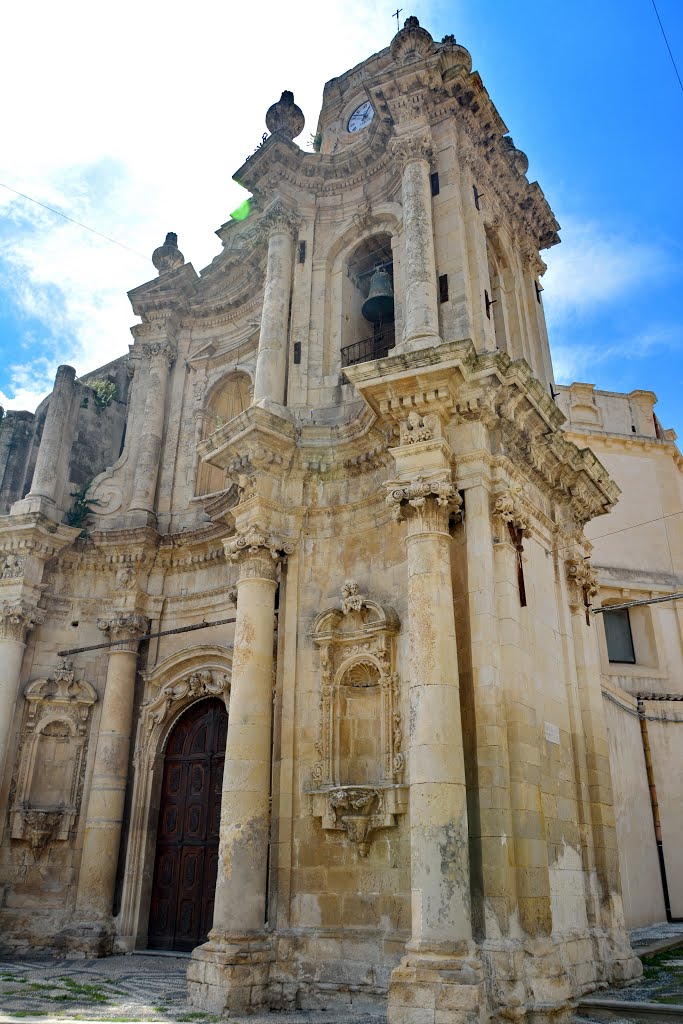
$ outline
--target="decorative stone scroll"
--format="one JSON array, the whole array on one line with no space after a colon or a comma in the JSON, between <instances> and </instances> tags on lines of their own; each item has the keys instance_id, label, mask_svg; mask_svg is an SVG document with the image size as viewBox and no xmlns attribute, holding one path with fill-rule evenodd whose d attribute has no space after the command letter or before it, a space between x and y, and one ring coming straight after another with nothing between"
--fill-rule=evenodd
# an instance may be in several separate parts
<instances>
[{"instance_id":1,"label":"decorative stone scroll","mask_svg":"<svg viewBox=\"0 0 683 1024\"><path fill-rule=\"evenodd\" d=\"M591 599L599 592L599 582L596 570L583 558L579 556L574 556L567 559L566 564L567 579L569 584L569 596L570 604L573 609L585 608L587 624L590 624L590 617Z\"/></svg>"},{"instance_id":2,"label":"decorative stone scroll","mask_svg":"<svg viewBox=\"0 0 683 1024\"><path fill-rule=\"evenodd\" d=\"M225 674L219 674L207 669L201 669L190 673L185 679L171 681L161 688L155 697L145 703L142 707L136 754L136 761L145 758L150 736L155 728L168 720L175 720L180 711L202 697L218 696L227 700L230 687L229 677Z\"/></svg>"},{"instance_id":3,"label":"decorative stone scroll","mask_svg":"<svg viewBox=\"0 0 683 1024\"><path fill-rule=\"evenodd\" d=\"M63 660L50 678L32 681L25 690L26 707L22 731L15 791L11 814L11 838L28 842L36 850L54 841L67 840L73 831L81 803L85 770L90 717L97 695L92 685L83 680L77 682L71 661Z\"/></svg>"},{"instance_id":4,"label":"decorative stone scroll","mask_svg":"<svg viewBox=\"0 0 683 1024\"><path fill-rule=\"evenodd\" d=\"M346 580L341 589L341 608L335 607L321 613L313 624L311 636L320 653L321 681L319 704L319 733L315 748L319 759L312 768L312 812L322 819L323 828L345 832L361 857L366 856L373 831L396 825L396 816L406 810L406 788L402 783L405 766L402 717L400 706L400 679L395 670L395 639L400 627L395 612L362 595L356 580Z\"/></svg>"}]
</instances>

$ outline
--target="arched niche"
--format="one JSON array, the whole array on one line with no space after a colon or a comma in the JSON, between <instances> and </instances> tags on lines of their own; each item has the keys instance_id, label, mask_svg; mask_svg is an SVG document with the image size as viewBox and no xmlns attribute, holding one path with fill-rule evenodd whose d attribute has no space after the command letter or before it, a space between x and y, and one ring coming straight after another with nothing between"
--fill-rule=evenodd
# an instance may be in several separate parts
<instances>
[{"instance_id":1,"label":"arched niche","mask_svg":"<svg viewBox=\"0 0 683 1024\"><path fill-rule=\"evenodd\" d=\"M217 382L209 392L203 411L200 440L205 439L226 423L247 409L251 403L252 385L250 377L244 372L232 371ZM197 496L217 493L226 489L225 470L200 461L197 468L197 478L195 492Z\"/></svg>"},{"instance_id":2,"label":"arched niche","mask_svg":"<svg viewBox=\"0 0 683 1024\"><path fill-rule=\"evenodd\" d=\"M76 680L71 661L63 660L50 678L31 681L25 691L25 709L18 758L17 779L11 815L11 838L29 842L33 848L41 848L55 841L65 841L72 837L81 806L91 711L97 699L97 693L89 682Z\"/></svg>"},{"instance_id":3,"label":"arched niche","mask_svg":"<svg viewBox=\"0 0 683 1024\"><path fill-rule=\"evenodd\" d=\"M320 653L320 719L316 751L319 757L312 769L312 813L322 819L323 829L344 830L360 856L366 856L373 830L396 826L396 816L406 810L403 740L400 679L395 669L395 643L401 626L394 611L361 594L355 581L349 580L343 585L341 605L322 612L314 621L311 636Z\"/></svg>"},{"instance_id":4,"label":"arched niche","mask_svg":"<svg viewBox=\"0 0 683 1024\"><path fill-rule=\"evenodd\" d=\"M383 321L373 322L365 318L362 312L363 304L367 300L374 274L379 270L383 271L389 279L391 291L394 291L394 280L392 236L384 231L379 231L359 241L345 259L342 286L341 363L342 367L386 355L395 345L394 312Z\"/></svg>"},{"instance_id":5,"label":"arched niche","mask_svg":"<svg viewBox=\"0 0 683 1024\"><path fill-rule=\"evenodd\" d=\"M131 803L130 826L118 924L120 945L125 949L146 948L153 868L155 859L159 809L164 759L167 741L175 725L186 710L199 701L218 696L225 701L228 712L232 666L232 647L216 645L196 645L174 653L144 675L145 699L140 710L133 759L134 772Z\"/></svg>"}]
</instances>

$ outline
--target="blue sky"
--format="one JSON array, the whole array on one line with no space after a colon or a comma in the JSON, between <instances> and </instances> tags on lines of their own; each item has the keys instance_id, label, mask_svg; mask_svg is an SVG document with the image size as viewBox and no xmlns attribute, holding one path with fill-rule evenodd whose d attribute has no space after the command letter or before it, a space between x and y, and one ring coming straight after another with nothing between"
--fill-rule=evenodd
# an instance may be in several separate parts
<instances>
[{"instance_id":1,"label":"blue sky","mask_svg":"<svg viewBox=\"0 0 683 1024\"><path fill-rule=\"evenodd\" d=\"M105 242L0 189L0 405L31 409L48 390L57 364L67 361L83 373L126 351L133 317L125 292L155 275L147 257L171 229L177 232L185 258L201 270L221 249L213 233L245 195L230 177L261 139L265 111L285 87L292 89L308 120L300 143L314 131L324 83L387 44L395 30L390 7L370 11L362 0L303 1L295 5L261 3L255 20L250 9L221 4L124 0L95 28L91 4L76 0L58 6L41 0L37 6L17 5L2 17L6 36L27 42L10 50L0 67L1 94L14 97L4 109L0 180L124 242L135 254ZM558 381L583 380L609 390L651 389L657 393L659 418L683 437L683 333L680 301L683 291L683 99L650 0L604 0L603 4L495 0L420 2L400 14L415 13L436 39L451 31L467 48L517 146L530 156L529 178L540 183L562 227L562 244L547 253L544 299ZM657 0L658 9L683 75L683 4L678 0Z\"/></svg>"}]
</instances>

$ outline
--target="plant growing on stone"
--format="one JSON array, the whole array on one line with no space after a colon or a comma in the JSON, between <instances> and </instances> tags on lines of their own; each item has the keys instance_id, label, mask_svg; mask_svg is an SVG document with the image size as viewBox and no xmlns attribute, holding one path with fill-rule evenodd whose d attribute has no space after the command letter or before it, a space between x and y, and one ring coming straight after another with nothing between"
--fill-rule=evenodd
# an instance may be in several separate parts
<instances>
[{"instance_id":1,"label":"plant growing on stone","mask_svg":"<svg viewBox=\"0 0 683 1024\"><path fill-rule=\"evenodd\" d=\"M118 400L118 388L116 383L109 380L98 379L88 382L88 386L94 393L94 399L96 410L99 412L111 405L113 401Z\"/></svg>"},{"instance_id":2,"label":"plant growing on stone","mask_svg":"<svg viewBox=\"0 0 683 1024\"><path fill-rule=\"evenodd\" d=\"M73 527L84 527L88 517L91 513L93 508L101 504L98 499L86 498L89 485L71 492L70 495L74 500L71 507L67 512L65 518L66 525ZM88 534L86 530L82 528L79 538L87 538Z\"/></svg>"}]
</instances>

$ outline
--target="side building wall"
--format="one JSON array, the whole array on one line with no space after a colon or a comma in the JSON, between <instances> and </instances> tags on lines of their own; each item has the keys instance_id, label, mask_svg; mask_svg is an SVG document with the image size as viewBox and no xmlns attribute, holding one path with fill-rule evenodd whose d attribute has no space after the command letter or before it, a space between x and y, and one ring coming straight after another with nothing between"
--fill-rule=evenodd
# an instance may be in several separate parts
<instances>
[{"instance_id":1,"label":"side building wall","mask_svg":"<svg viewBox=\"0 0 683 1024\"><path fill-rule=\"evenodd\" d=\"M667 919L658 848L660 842L672 918L683 916L683 813L680 800L683 765L683 600L638 605L628 610L635 662L631 664L610 661L602 615L594 616L598 630L604 696L606 704L625 915L629 927L643 926ZM587 525L586 532L593 545L592 561L599 573L600 591L595 606L654 600L683 592L683 462L673 430L664 430L653 411L656 396L643 390L624 394L596 390L592 384L575 383L559 389L558 404L569 420L567 435L581 447L590 446L623 492L616 508L600 521ZM652 782L655 808L650 796Z\"/></svg>"}]
</instances>

